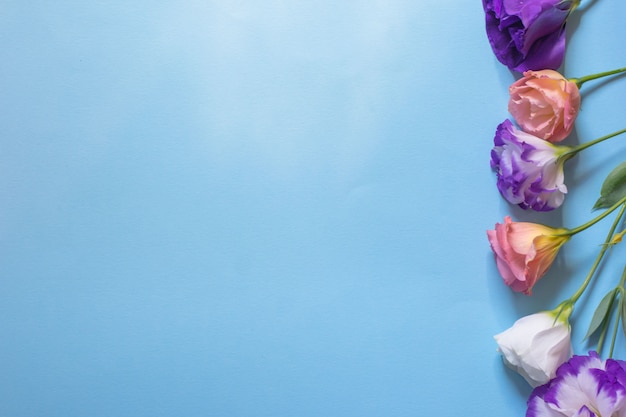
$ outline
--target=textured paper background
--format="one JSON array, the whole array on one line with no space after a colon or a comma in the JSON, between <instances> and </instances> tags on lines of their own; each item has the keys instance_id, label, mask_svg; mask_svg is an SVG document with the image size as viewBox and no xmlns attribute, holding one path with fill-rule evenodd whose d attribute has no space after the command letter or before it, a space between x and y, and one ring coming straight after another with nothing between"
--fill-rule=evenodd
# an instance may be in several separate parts
<instances>
[{"instance_id":1,"label":"textured paper background","mask_svg":"<svg viewBox=\"0 0 626 417\"><path fill-rule=\"evenodd\" d=\"M522 213L501 201L488 162L495 126L506 118L507 88L515 77L495 60L487 43L480 1L215 1L4 1L0 13L0 413L6 417L191 416L482 416L523 415L529 387L501 364L492 337L522 315L553 307L573 292L586 273L608 228L608 222L573 239L532 298L510 293L498 277L484 232L505 216L572 227L588 220L603 177L626 156L624 137L601 145L567 164L568 194L564 208L548 215ZM571 22L565 76L580 76L626 65L626 2L601 0ZM624 128L625 78L586 84L574 144ZM617 248L597 284L574 315L576 350L584 354L583 336L593 304L620 276L625 248Z\"/></svg>"}]
</instances>

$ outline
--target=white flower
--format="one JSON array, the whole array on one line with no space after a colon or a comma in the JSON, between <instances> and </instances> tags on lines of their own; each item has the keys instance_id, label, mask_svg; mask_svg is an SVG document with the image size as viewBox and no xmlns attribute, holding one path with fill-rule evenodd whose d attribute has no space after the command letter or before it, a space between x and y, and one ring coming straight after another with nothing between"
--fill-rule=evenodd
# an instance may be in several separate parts
<instances>
[{"instance_id":1,"label":"white flower","mask_svg":"<svg viewBox=\"0 0 626 417\"><path fill-rule=\"evenodd\" d=\"M499 350L506 365L520 374L531 386L535 387L546 383L555 376L556 370L560 365L572 357L572 349L570 333L570 327L568 319L571 312L571 307L567 305L564 309L559 307L552 311L546 311L526 316L516 321L512 327L494 337L499 346Z\"/></svg>"}]
</instances>

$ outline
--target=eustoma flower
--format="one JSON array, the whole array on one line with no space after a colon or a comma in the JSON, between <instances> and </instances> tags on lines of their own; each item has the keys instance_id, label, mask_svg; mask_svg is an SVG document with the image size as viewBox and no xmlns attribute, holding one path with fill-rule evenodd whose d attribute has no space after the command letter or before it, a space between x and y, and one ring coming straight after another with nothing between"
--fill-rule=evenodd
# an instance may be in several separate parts
<instances>
[{"instance_id":1,"label":"eustoma flower","mask_svg":"<svg viewBox=\"0 0 626 417\"><path fill-rule=\"evenodd\" d=\"M499 61L512 70L520 72L529 70L556 69L562 64L565 52L566 37L565 32L565 23L570 13L578 6L579 0L483 0L483 5L486 16L486 27L487 35L493 51Z\"/></svg>"},{"instance_id":2,"label":"eustoma flower","mask_svg":"<svg viewBox=\"0 0 626 417\"><path fill-rule=\"evenodd\" d=\"M525 71L523 77L511 85L509 89L510 97L508 108L515 120L524 131L551 142L560 142L570 134L579 111L581 99L578 85L574 82L567 79L557 72L552 70L542 70L540 71Z\"/></svg>"},{"instance_id":3,"label":"eustoma flower","mask_svg":"<svg viewBox=\"0 0 626 417\"><path fill-rule=\"evenodd\" d=\"M488 239L495 256L497 267L505 283L515 291L530 295L535 284L547 271L556 257L561 246L567 242L572 236L594 225L622 205L626 204L626 194L594 219L572 229L554 228L540 224L525 222L513 222L509 216L505 217L503 224L497 223L494 230L487 230ZM577 299L578 295L572 298Z\"/></svg>"},{"instance_id":4,"label":"eustoma flower","mask_svg":"<svg viewBox=\"0 0 626 417\"><path fill-rule=\"evenodd\" d=\"M491 153L491 167L496 171L498 188L503 197L512 204L516 204L525 209L530 208L537 211L550 211L560 206L563 202L567 188L564 183L563 165L566 159L561 157L569 148L559 147L516 128L510 121L506 120L498 126L494 139L494 147Z\"/></svg>"},{"instance_id":5,"label":"eustoma flower","mask_svg":"<svg viewBox=\"0 0 626 417\"><path fill-rule=\"evenodd\" d=\"M499 347L500 352L506 365L520 374L533 387L544 384L554 377L558 367L572 356L572 349L570 333L570 325L568 319L572 310L571 306L565 306L551 311L546 311L526 316L516 321L512 327L494 337Z\"/></svg>"},{"instance_id":6,"label":"eustoma flower","mask_svg":"<svg viewBox=\"0 0 626 417\"><path fill-rule=\"evenodd\" d=\"M534 389L528 401L527 417L619 417L626 416L626 362L619 360L608 359L604 361L595 352L591 352L586 356L574 356L568 361L560 366L556 373L556 377L547 383Z\"/></svg>"},{"instance_id":7,"label":"eustoma flower","mask_svg":"<svg viewBox=\"0 0 626 417\"><path fill-rule=\"evenodd\" d=\"M626 132L624 129L574 147L558 146L516 128L511 121L506 120L497 127L494 139L494 146L491 153L491 167L496 172L498 189L503 197L510 203L519 205L522 209L530 209L538 211L549 211L562 206L567 189L564 180L563 166L565 162L581 151L589 147L618 135Z\"/></svg>"},{"instance_id":8,"label":"eustoma flower","mask_svg":"<svg viewBox=\"0 0 626 417\"><path fill-rule=\"evenodd\" d=\"M580 89L583 84L588 81L624 72L626 68L619 68L582 77L567 79L559 73L553 70L525 71L524 76L510 86L509 91L510 96L508 109L522 130L550 142L560 142L570 134L579 111L581 102Z\"/></svg>"},{"instance_id":9,"label":"eustoma flower","mask_svg":"<svg viewBox=\"0 0 626 417\"><path fill-rule=\"evenodd\" d=\"M553 262L561 246L571 239L567 229L556 229L540 224L525 222L513 222L510 217L506 216L503 224L497 223L494 230L487 230L488 239L496 258L497 267L505 283L515 291L530 295L535 284L547 271Z\"/></svg>"}]
</instances>

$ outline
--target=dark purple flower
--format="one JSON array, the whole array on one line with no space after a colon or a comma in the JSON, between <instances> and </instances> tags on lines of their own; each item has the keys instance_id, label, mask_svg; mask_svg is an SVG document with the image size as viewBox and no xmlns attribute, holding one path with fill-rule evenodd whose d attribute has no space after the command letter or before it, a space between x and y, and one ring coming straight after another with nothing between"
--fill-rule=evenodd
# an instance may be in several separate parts
<instances>
[{"instance_id":1,"label":"dark purple flower","mask_svg":"<svg viewBox=\"0 0 626 417\"><path fill-rule=\"evenodd\" d=\"M582 416L595 417L611 416L620 417L626 416L626 362L612 359L601 360L596 352L591 352L586 356L574 356L558 368L556 377L547 383L534 389L528 401L526 417L578 417Z\"/></svg>"},{"instance_id":2,"label":"dark purple flower","mask_svg":"<svg viewBox=\"0 0 626 417\"><path fill-rule=\"evenodd\" d=\"M562 63L564 58L566 41L565 32L565 25L568 15L578 4L580 0L483 0L483 5L486 16L486 30L489 41L498 60L512 70L523 72L529 70L558 69Z\"/></svg>"},{"instance_id":3,"label":"dark purple flower","mask_svg":"<svg viewBox=\"0 0 626 417\"><path fill-rule=\"evenodd\" d=\"M494 147L491 153L491 166L497 173L497 186L501 194L508 202L518 205L524 209L532 209L538 211L550 211L560 206L563 202L567 188L564 183L563 165L565 161L559 158L568 148L556 145L520 130L515 127L510 120L506 120L497 127L494 139Z\"/></svg>"}]
</instances>

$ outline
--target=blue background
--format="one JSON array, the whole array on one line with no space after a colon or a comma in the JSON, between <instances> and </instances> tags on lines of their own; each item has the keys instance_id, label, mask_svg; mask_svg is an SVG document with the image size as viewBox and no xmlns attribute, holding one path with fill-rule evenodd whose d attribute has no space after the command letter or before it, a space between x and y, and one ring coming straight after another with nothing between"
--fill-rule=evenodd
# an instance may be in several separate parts
<instances>
[{"instance_id":1,"label":"blue background","mask_svg":"<svg viewBox=\"0 0 626 417\"><path fill-rule=\"evenodd\" d=\"M481 1L391 0L382 1L228 0L202 1L8 1L0 9L0 415L8 417L133 416L330 416L523 415L530 387L503 366L492 337L521 316L552 307L572 294L586 274L609 227L610 220L573 238L531 297L510 292L497 273L484 231L510 213L516 218L572 228L588 220L602 180L626 155L623 137L587 150L566 166L566 182L570 189L564 207L550 214L525 213L500 199L488 161L495 127L507 117L507 89L515 76L495 60L485 36ZM570 20L565 76L579 76L625 66L626 2L600 0ZM589 83L583 89L583 108L569 145L624 128L625 77ZM617 246L573 316L575 350L583 354L590 346L581 342L596 301L619 280L625 249Z\"/></svg>"}]
</instances>

